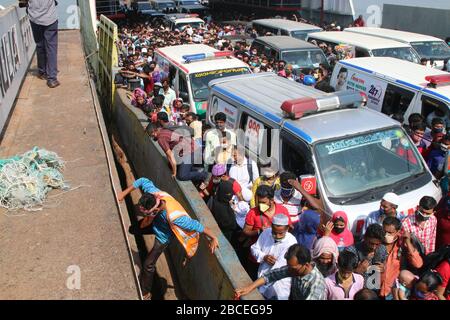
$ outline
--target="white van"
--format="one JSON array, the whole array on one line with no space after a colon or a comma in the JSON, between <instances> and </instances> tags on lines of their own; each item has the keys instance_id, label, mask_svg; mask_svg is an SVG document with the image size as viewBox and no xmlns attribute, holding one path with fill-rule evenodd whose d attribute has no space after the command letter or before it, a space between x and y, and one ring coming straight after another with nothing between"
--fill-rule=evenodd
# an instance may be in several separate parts
<instances>
[{"instance_id":1,"label":"white van","mask_svg":"<svg viewBox=\"0 0 450 320\"><path fill-rule=\"evenodd\" d=\"M251 73L251 71L247 64L234 57L232 52L217 50L209 46L201 44L192 44L188 45L182 45L159 48L155 50L155 60L162 74L162 79L168 78L177 95L183 99L185 103L191 104L191 111L197 113L200 117L204 117L207 108L208 92L208 83L214 79L235 75Z\"/></svg>"},{"instance_id":2,"label":"white van","mask_svg":"<svg viewBox=\"0 0 450 320\"><path fill-rule=\"evenodd\" d=\"M182 14L169 14L171 15L166 15L165 20L171 30L173 31L175 30L182 31L189 25L193 28L199 29L205 27L205 21L197 17L199 16L195 14L194 15Z\"/></svg>"},{"instance_id":3,"label":"white van","mask_svg":"<svg viewBox=\"0 0 450 320\"><path fill-rule=\"evenodd\" d=\"M368 107L388 115L399 114L403 116L407 124L407 117L412 113L419 113L426 117L437 108L447 113L447 117L450 117L450 73L405 61L392 58L373 57L375 58L358 58L338 61L334 69L330 83L337 91L350 89L364 92L368 98Z\"/></svg>"},{"instance_id":4,"label":"white van","mask_svg":"<svg viewBox=\"0 0 450 320\"><path fill-rule=\"evenodd\" d=\"M381 196L387 192L395 192L400 198L399 211L412 214L423 195L429 195L439 201L442 195L437 183L414 145L399 123L380 113L361 106L364 100L363 96L350 90L333 93L324 93L316 89L302 85L270 73L236 76L210 82L209 108L207 114L207 121L213 124L213 116L220 111L227 113L227 127L244 130L244 137L238 132L238 142L244 143L250 157L260 159L272 157L278 160L280 172L290 171L301 177L305 190L315 194L315 189L322 200L329 215L341 210L347 213L349 220L349 227L355 235L359 235L365 219L368 214L379 209ZM414 160L400 155L396 152L400 144L409 146L413 151Z\"/></svg>"},{"instance_id":5,"label":"white van","mask_svg":"<svg viewBox=\"0 0 450 320\"><path fill-rule=\"evenodd\" d=\"M371 36L347 32L337 31L328 31L324 32L317 32L308 35L308 40L310 43L313 39L319 44L323 42L335 48L336 46L344 44L354 48L354 57L371 57L375 56L390 57L406 60L416 63L420 63L420 58L410 45L389 39L382 39Z\"/></svg>"},{"instance_id":6,"label":"white van","mask_svg":"<svg viewBox=\"0 0 450 320\"><path fill-rule=\"evenodd\" d=\"M314 25L283 19L258 19L252 21L252 27L256 29L256 30L260 36L264 36L268 32L272 33L272 35L284 35L293 37L302 40L306 40L308 33L321 32L323 29Z\"/></svg>"},{"instance_id":7,"label":"white van","mask_svg":"<svg viewBox=\"0 0 450 320\"><path fill-rule=\"evenodd\" d=\"M444 65L444 60L450 60L450 47L441 39L426 35L415 33L397 30L383 28L369 27L351 27L344 30L346 32L350 32L378 37L397 41L411 45L421 58L434 61L433 67L440 69L442 69Z\"/></svg>"}]
</instances>

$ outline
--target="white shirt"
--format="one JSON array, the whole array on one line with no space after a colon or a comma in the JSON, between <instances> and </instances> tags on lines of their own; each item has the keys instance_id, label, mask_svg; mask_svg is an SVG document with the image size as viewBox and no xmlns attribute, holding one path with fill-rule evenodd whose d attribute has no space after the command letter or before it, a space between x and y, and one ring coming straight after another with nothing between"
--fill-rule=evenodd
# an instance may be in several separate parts
<instances>
[{"instance_id":1,"label":"white shirt","mask_svg":"<svg viewBox=\"0 0 450 320\"><path fill-rule=\"evenodd\" d=\"M253 181L250 181L250 177L248 169L248 163L249 159L245 157L242 165L237 164L233 164L230 169L229 174L230 177L234 179L240 184L242 188L246 188L251 189L254 181L259 177L259 173L257 164L254 160L250 160L251 162L252 167Z\"/></svg>"},{"instance_id":2,"label":"white shirt","mask_svg":"<svg viewBox=\"0 0 450 320\"><path fill-rule=\"evenodd\" d=\"M164 92L164 89L161 89L162 92L163 90L164 99L163 106L170 108L172 107L173 100L174 101L176 98L176 94L174 90L169 87L167 91L168 92Z\"/></svg>"},{"instance_id":3,"label":"white shirt","mask_svg":"<svg viewBox=\"0 0 450 320\"><path fill-rule=\"evenodd\" d=\"M267 227L260 235L256 243L251 246L251 252L252 254L260 265L258 271L258 278L273 269L276 269L287 265L287 261L284 257L289 247L297 243L296 239L291 233L287 232L285 237L281 242L275 243L272 234L272 229ZM264 285L259 288L260 293L269 299L275 296L280 300L288 300L290 294L291 284L291 278L289 277L277 281L270 285ZM277 259L275 264L272 267L263 260L266 255L272 255Z\"/></svg>"},{"instance_id":4,"label":"white shirt","mask_svg":"<svg viewBox=\"0 0 450 320\"><path fill-rule=\"evenodd\" d=\"M301 204L302 196L301 194L297 189L292 196L289 200L290 201L285 202L281 196L281 189L279 189L275 191L274 198L275 203L280 204L288 210L291 220L292 223L297 223L299 220L299 216L302 212L302 208Z\"/></svg>"},{"instance_id":5,"label":"white shirt","mask_svg":"<svg viewBox=\"0 0 450 320\"><path fill-rule=\"evenodd\" d=\"M236 216L236 221L240 228L243 229L245 224L245 220L248 213L250 209L250 204L244 201L239 201L236 196L233 196L233 200L235 204L233 206L233 211L235 212Z\"/></svg>"},{"instance_id":6,"label":"white shirt","mask_svg":"<svg viewBox=\"0 0 450 320\"><path fill-rule=\"evenodd\" d=\"M219 139L219 137L220 131L216 129L211 129L213 130L208 130L208 131L205 136L205 142L204 159L206 164L214 164L215 162L214 156L214 152L217 147L221 146L221 134ZM236 145L236 134L228 129L225 129L225 132L227 132L231 139L230 142L231 144Z\"/></svg>"}]
</instances>

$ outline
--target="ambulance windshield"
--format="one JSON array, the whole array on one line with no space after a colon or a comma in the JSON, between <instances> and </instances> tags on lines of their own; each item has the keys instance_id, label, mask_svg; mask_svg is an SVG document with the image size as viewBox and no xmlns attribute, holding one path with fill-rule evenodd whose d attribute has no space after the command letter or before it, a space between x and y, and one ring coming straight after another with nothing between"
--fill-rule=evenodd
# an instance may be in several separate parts
<instances>
[{"instance_id":1,"label":"ambulance windshield","mask_svg":"<svg viewBox=\"0 0 450 320\"><path fill-rule=\"evenodd\" d=\"M190 76L193 95L194 101L207 101L209 93L208 87L208 83L213 80L219 78L238 75L250 73L249 69L245 67L240 67L238 68L234 68L215 70L208 71L196 73Z\"/></svg>"},{"instance_id":2,"label":"ambulance windshield","mask_svg":"<svg viewBox=\"0 0 450 320\"><path fill-rule=\"evenodd\" d=\"M373 189L383 187L390 187L408 178L425 172L417 150L412 145L409 139L401 128L393 128L387 130L368 133L338 139L317 144L315 150L320 174L326 190L328 197L342 198L369 192Z\"/></svg>"}]
</instances>

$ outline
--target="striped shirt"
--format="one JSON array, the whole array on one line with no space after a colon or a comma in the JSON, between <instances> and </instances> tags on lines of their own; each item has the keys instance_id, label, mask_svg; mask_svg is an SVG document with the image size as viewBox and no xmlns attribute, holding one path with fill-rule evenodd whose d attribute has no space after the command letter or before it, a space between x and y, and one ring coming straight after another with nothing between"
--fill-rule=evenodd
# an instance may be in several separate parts
<instances>
[{"instance_id":1,"label":"striped shirt","mask_svg":"<svg viewBox=\"0 0 450 320\"><path fill-rule=\"evenodd\" d=\"M284 201L284 200L281 196L281 189L279 189L275 191L274 198L275 203L279 204L286 208L288 210L291 220L293 224L297 223L299 221L299 217L302 212L302 207L301 203L302 199L302 196L300 192L296 190L292 196L288 201Z\"/></svg>"},{"instance_id":2,"label":"striped shirt","mask_svg":"<svg viewBox=\"0 0 450 320\"><path fill-rule=\"evenodd\" d=\"M327 287L323 276L313 263L314 267L310 273L302 277L298 276L292 278L290 296L290 300L326 300ZM291 276L288 271L288 265L271 271L265 274L263 277L266 283L267 284L272 283L277 281Z\"/></svg>"}]
</instances>

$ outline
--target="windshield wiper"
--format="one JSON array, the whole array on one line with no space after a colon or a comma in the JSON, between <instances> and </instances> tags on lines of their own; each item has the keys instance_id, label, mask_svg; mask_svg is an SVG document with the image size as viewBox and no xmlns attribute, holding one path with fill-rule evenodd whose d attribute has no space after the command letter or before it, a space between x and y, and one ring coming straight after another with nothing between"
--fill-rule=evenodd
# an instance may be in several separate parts
<instances>
[{"instance_id":1,"label":"windshield wiper","mask_svg":"<svg viewBox=\"0 0 450 320\"><path fill-rule=\"evenodd\" d=\"M388 186L380 186L367 190L363 191L357 195L344 200L340 202L340 205L344 205L351 201L354 201L366 197L364 196L368 196L368 192L372 193L386 188Z\"/></svg>"},{"instance_id":2,"label":"windshield wiper","mask_svg":"<svg viewBox=\"0 0 450 320\"><path fill-rule=\"evenodd\" d=\"M351 201L354 201L362 198L366 196L368 196L368 192L372 193L387 188L392 192L396 191L395 190L399 185L404 183L412 178L416 179L417 178L425 173L424 171L421 172L414 175L398 181L389 186L381 186L366 190L357 195L353 197L351 197L340 202L340 205L344 205Z\"/></svg>"}]
</instances>

